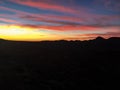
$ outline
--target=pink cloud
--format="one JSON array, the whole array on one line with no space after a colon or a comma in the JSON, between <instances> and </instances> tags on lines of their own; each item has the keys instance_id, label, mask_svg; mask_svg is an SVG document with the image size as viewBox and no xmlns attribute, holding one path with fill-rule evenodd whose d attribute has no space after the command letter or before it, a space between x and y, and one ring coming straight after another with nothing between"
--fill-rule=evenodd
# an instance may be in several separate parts
<instances>
[{"instance_id":1,"label":"pink cloud","mask_svg":"<svg viewBox=\"0 0 120 90\"><path fill-rule=\"evenodd\" d=\"M64 16L50 15L42 14L43 17L39 17L30 15L21 15L20 18L33 21L42 22L53 23L66 25L64 24L77 24L82 22L83 24L85 21L87 21L81 18L74 17L68 16Z\"/></svg>"},{"instance_id":2,"label":"pink cloud","mask_svg":"<svg viewBox=\"0 0 120 90\"><path fill-rule=\"evenodd\" d=\"M19 26L25 27L34 28L38 29L38 30L42 28L44 30L51 30L55 31L53 30L58 31L75 31L73 30L77 31L75 30L82 31L102 31L105 32L103 31L107 32L105 31L109 32L107 31L111 32L109 31L113 32L111 31L116 32L120 32L119 29L120 31L120 26L98 26L90 25L92 26L88 25L71 25L57 26L51 26L37 25L23 25L25 24Z\"/></svg>"},{"instance_id":3,"label":"pink cloud","mask_svg":"<svg viewBox=\"0 0 120 90\"><path fill-rule=\"evenodd\" d=\"M100 27L88 26L75 25L71 25L57 26L50 26L36 25L22 25L22 26L28 27L42 29L40 28L50 30L62 31L66 31L79 30L96 30Z\"/></svg>"},{"instance_id":4,"label":"pink cloud","mask_svg":"<svg viewBox=\"0 0 120 90\"><path fill-rule=\"evenodd\" d=\"M88 13L90 12L90 8L87 8L83 6L74 5L74 1L72 0L67 0L69 1L65 0L67 1L62 0L58 1L54 0L9 0L12 2L22 5L31 7L36 8L42 10L40 9L45 10L54 11L59 12L72 14L73 15L82 16L86 17L84 16L92 16L93 14ZM62 3L62 1L67 3L67 5L64 5L60 4L61 1Z\"/></svg>"},{"instance_id":5,"label":"pink cloud","mask_svg":"<svg viewBox=\"0 0 120 90\"><path fill-rule=\"evenodd\" d=\"M18 21L10 19L2 18L0 18L0 22L1 21L9 23L20 23Z\"/></svg>"},{"instance_id":6,"label":"pink cloud","mask_svg":"<svg viewBox=\"0 0 120 90\"><path fill-rule=\"evenodd\" d=\"M16 3L28 6L40 9L49 10L62 12L67 13L65 12L70 13L77 13L77 11L75 9L61 5L60 6L57 2L57 4L53 3L50 3L53 1L48 2L48 0L43 1L43 0L42 1L38 1L26 0L22 1L24 0L10 0Z\"/></svg>"},{"instance_id":7,"label":"pink cloud","mask_svg":"<svg viewBox=\"0 0 120 90\"><path fill-rule=\"evenodd\" d=\"M116 21L120 20L120 16L118 15L108 15L110 16L106 15L102 15L92 14L87 12L88 14L82 15L85 16L86 17L82 17L68 16L62 16L51 14L36 14L27 12L14 9L1 6L0 5L0 9L3 10L10 11L16 13L13 15L7 15L3 17L13 17L11 16L22 19L23 20L29 20L27 21L31 20L29 21L42 22L53 23L66 25L73 24L77 24L82 23L80 24L88 23L92 24L93 23L99 25L108 25L115 21ZM81 14L77 14L80 15L82 16ZM22 0L17 0L20 1ZM26 0L28 1L30 0Z\"/></svg>"},{"instance_id":8,"label":"pink cloud","mask_svg":"<svg viewBox=\"0 0 120 90\"><path fill-rule=\"evenodd\" d=\"M28 20L35 21L51 22L56 22L57 24L57 21L60 21L61 24L62 21L71 22L75 22L73 23L77 22L75 23L79 22L77 23L81 22L85 22L86 21L82 18L69 16L62 16L51 14L35 14L31 13L18 10L14 9L1 6L0 5L0 9L3 10L10 11L16 13L13 15L9 15L5 14L7 15L0 14L0 16L9 17L13 17L11 16L15 17Z\"/></svg>"}]
</instances>

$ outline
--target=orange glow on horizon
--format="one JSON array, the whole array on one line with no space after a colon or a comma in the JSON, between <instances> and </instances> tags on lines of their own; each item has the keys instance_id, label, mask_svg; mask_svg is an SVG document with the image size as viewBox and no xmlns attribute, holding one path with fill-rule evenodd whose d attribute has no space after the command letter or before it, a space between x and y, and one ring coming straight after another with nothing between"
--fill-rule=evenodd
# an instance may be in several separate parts
<instances>
[{"instance_id":1,"label":"orange glow on horizon","mask_svg":"<svg viewBox=\"0 0 120 90\"><path fill-rule=\"evenodd\" d=\"M22 41L40 41L51 40L49 41L53 40L51 41L58 40L69 40L67 41L74 40L79 40L83 41L84 40L88 40L93 39L99 36L101 36L105 38L108 38L114 36L118 36L120 35L117 31L105 33L101 32L103 33L92 33L94 34L87 33L83 33L81 32L86 30L84 30L78 29L81 30L79 33L69 33L69 26L67 29L67 25L65 29L64 27L65 30L61 30L61 31L57 29L55 29L56 27L54 28L54 26L52 26L53 28L51 28L40 26L36 26L22 25L24 26L20 25L0 25L0 38L3 39L7 40ZM58 27L61 28L63 27ZM86 28L88 28L87 26ZM91 30L91 27L90 28Z\"/></svg>"},{"instance_id":2,"label":"orange glow on horizon","mask_svg":"<svg viewBox=\"0 0 120 90\"><path fill-rule=\"evenodd\" d=\"M41 27L37 28L38 27L33 27L18 25L0 25L0 38L7 40L20 41L37 41L52 40L86 40L86 39L88 40L89 38L83 35L82 37L77 37L73 35L72 36L66 35L57 34L53 34L45 32L43 31L49 30L51 29ZM43 32L40 31L42 30ZM54 29L53 31L55 31Z\"/></svg>"},{"instance_id":3,"label":"orange glow on horizon","mask_svg":"<svg viewBox=\"0 0 120 90\"><path fill-rule=\"evenodd\" d=\"M52 34L52 36L49 34L41 32L38 31L41 29L37 30L36 28L26 27L22 26L24 27L21 26L13 25L8 26L10 25L1 25L0 28L0 38L8 40L13 40L17 41L15 40L20 41L34 41L49 40L56 40L60 38L58 37L54 35L54 37Z\"/></svg>"}]
</instances>

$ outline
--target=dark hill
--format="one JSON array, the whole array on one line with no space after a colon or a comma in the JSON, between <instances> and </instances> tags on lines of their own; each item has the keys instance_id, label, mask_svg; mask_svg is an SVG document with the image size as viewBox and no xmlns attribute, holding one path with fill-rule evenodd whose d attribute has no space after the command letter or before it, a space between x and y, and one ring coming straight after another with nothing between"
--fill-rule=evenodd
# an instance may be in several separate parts
<instances>
[{"instance_id":1,"label":"dark hill","mask_svg":"<svg viewBox=\"0 0 120 90\"><path fill-rule=\"evenodd\" d=\"M57 41L53 41L31 42L22 42L14 41L0 40L0 86L1 84L0 90L68 90L66 89L73 90L86 90L90 89L99 90L106 90L109 88L113 88L117 87L116 81L119 76L120 70L120 62L119 64L120 56L120 38L112 37L114 38L105 39L100 37L96 38L96 39L88 41L63 41L65 40ZM116 86L113 85L115 84Z\"/></svg>"}]
</instances>

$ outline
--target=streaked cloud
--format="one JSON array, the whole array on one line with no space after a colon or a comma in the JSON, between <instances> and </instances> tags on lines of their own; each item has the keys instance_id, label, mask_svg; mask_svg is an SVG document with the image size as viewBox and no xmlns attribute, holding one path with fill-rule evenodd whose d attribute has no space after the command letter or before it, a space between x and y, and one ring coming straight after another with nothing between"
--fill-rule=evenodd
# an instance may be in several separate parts
<instances>
[{"instance_id":1,"label":"streaked cloud","mask_svg":"<svg viewBox=\"0 0 120 90\"><path fill-rule=\"evenodd\" d=\"M27 29L29 31L28 29L31 29L36 32L41 36L40 32L49 33L49 37L55 36L58 39L65 39L65 37L68 41L69 39L74 40L79 40L91 39L97 36L109 37L116 36L120 36L119 31L120 33L120 21L119 0L90 0L41 0L1 0L0 3L0 26L1 26L5 25L7 29L8 28L12 30L17 27L20 27L19 29L17 28L17 30ZM11 28L7 26L12 26L12 28ZM41 35L44 36L46 35Z\"/></svg>"},{"instance_id":2,"label":"streaked cloud","mask_svg":"<svg viewBox=\"0 0 120 90\"><path fill-rule=\"evenodd\" d=\"M19 22L15 20L3 18L0 18L0 21L8 23L14 23L18 24Z\"/></svg>"}]
</instances>

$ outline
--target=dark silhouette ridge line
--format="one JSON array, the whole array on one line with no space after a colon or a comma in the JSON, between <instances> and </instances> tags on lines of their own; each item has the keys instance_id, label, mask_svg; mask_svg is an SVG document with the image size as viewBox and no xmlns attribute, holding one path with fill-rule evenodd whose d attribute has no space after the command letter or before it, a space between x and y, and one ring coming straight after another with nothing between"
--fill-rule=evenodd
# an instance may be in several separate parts
<instances>
[{"instance_id":1,"label":"dark silhouette ridge line","mask_svg":"<svg viewBox=\"0 0 120 90\"><path fill-rule=\"evenodd\" d=\"M77 42L75 41L79 42L92 41L97 40L95 41L100 40L105 40L116 39L120 39L120 37L111 37L107 39L103 37L99 36L93 39L87 40L81 40L83 41L79 40L48 40L34 41L25 41L19 40L21 41L17 40L19 41L15 40L11 40L1 39L0 37L0 42L3 41L16 42L25 42L34 43L35 41L35 43L39 42L37 43L42 42Z\"/></svg>"}]
</instances>

